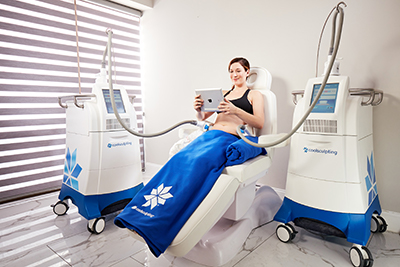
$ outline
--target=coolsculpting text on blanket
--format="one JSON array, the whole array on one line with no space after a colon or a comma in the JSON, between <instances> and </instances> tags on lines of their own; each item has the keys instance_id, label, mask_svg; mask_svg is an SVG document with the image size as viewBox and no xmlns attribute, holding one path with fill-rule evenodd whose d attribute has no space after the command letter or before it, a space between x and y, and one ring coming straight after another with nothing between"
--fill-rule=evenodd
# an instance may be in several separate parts
<instances>
[{"instance_id":1,"label":"coolsculpting text on blanket","mask_svg":"<svg viewBox=\"0 0 400 267\"><path fill-rule=\"evenodd\" d=\"M263 153L264 149L253 147L231 134L217 130L211 130L198 137L178 153L174 155L132 200L114 220L115 224L120 227L125 227L135 231L145 240L153 254L157 257L165 251L188 219L209 192L227 164L232 165L237 164ZM249 152L247 146L254 148ZM229 148L232 144L235 148Z\"/></svg>"}]
</instances>

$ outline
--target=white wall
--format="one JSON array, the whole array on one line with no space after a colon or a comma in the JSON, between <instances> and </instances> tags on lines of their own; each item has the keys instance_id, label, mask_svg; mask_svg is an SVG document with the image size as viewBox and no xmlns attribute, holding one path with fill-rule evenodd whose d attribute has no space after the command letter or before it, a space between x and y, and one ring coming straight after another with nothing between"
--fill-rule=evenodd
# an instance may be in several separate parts
<instances>
[{"instance_id":1,"label":"white wall","mask_svg":"<svg viewBox=\"0 0 400 267\"><path fill-rule=\"evenodd\" d=\"M291 129L292 114L294 107L291 98L291 90L303 89L308 79L315 76L316 55L318 38L326 17L338 1L328 0L323 1L315 0L299 1L295 0L275 1L246 0L155 0L153 9L144 12L142 19L143 79L145 95L146 132L158 131L182 120L195 118L192 104L194 95L193 88L208 87L231 87L226 65L233 57L242 56L248 58L252 66L262 66L269 69L273 77L272 90L278 97L278 132L285 132ZM351 87L371 87L383 90L385 94L383 104L374 108L374 132L376 171L378 179L378 187L382 208L400 213L400 200L397 196L400 191L400 185L397 166L399 162L400 104L400 17L398 13L400 9L400 0L365 0L361 1L347 0L348 6L345 10L345 20L342 40L338 56L343 58L341 65L341 73L351 77ZM167 161L169 148L179 139L175 131L164 136L146 140L146 156L148 162L162 164ZM284 189L289 149L285 148L276 151L273 166L263 182L275 187ZM331 26L329 23L322 43L319 74L326 59L327 49L330 37Z\"/></svg>"}]
</instances>

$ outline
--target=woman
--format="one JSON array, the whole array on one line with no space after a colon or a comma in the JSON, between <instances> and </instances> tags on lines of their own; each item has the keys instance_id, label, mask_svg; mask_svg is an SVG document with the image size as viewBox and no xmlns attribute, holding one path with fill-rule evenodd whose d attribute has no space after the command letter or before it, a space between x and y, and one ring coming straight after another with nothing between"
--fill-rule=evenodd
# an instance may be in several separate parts
<instances>
[{"instance_id":1,"label":"woman","mask_svg":"<svg viewBox=\"0 0 400 267\"><path fill-rule=\"evenodd\" d=\"M236 126L244 123L257 128L262 128L264 119L263 106L263 97L259 92L247 90L246 79L249 74L249 63L244 58L235 58L229 65L230 76L233 83L232 90L225 93L225 101L220 103L219 108L220 112L212 129L202 134L170 159L162 168L138 193L119 215L115 218L114 223L121 228L128 228L140 235L146 242L153 254L157 257L165 251L187 220L206 196L226 166L237 164L236 158L232 161L229 153L231 147L241 141L236 134ZM197 111L197 118L203 121L213 113L204 113L200 110L203 103L199 95L195 97L194 107ZM261 149L260 149L252 157L262 153Z\"/></svg>"},{"instance_id":2,"label":"woman","mask_svg":"<svg viewBox=\"0 0 400 267\"><path fill-rule=\"evenodd\" d=\"M244 58L234 58L229 64L228 69L233 86L231 90L224 92L225 101L221 102L218 108L220 111L212 128L215 130L221 130L236 135L236 129L238 125L245 124L260 129L263 127L264 119L264 107L263 96L259 91L255 91L248 89L246 81L250 71L250 63ZM194 103L194 108L197 112L196 116L198 120L204 121L214 113L212 112L202 112L201 108L204 102L200 95L196 95Z\"/></svg>"}]
</instances>

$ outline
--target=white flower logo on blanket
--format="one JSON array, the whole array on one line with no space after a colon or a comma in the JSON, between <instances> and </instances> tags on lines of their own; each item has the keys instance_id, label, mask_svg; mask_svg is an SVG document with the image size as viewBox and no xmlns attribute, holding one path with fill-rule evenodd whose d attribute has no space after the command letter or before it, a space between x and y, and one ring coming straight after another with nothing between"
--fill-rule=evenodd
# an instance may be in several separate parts
<instances>
[{"instance_id":1,"label":"white flower logo on blanket","mask_svg":"<svg viewBox=\"0 0 400 267\"><path fill-rule=\"evenodd\" d=\"M151 205L151 210L159 204L164 205L166 199L172 198L174 196L168 192L172 187L173 186L164 187L164 184L162 184L156 189L154 188L151 192L151 194L149 195L144 195L144 199L145 198L147 202L141 206L147 207Z\"/></svg>"}]
</instances>

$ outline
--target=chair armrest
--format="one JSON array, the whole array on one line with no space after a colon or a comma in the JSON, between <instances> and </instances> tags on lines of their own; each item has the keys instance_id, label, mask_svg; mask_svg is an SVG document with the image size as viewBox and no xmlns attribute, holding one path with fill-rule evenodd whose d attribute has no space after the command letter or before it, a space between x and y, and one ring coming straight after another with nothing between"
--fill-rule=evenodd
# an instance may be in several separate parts
<instances>
[{"instance_id":1,"label":"chair armrest","mask_svg":"<svg viewBox=\"0 0 400 267\"><path fill-rule=\"evenodd\" d=\"M250 159L243 163L238 165L228 166L223 170L223 174L226 174L236 178L242 183L247 184L248 180L250 180L255 177L259 175L264 175L270 166L272 162L269 156L265 155L260 155L252 159ZM259 179L260 177L256 178Z\"/></svg>"}]
</instances>

